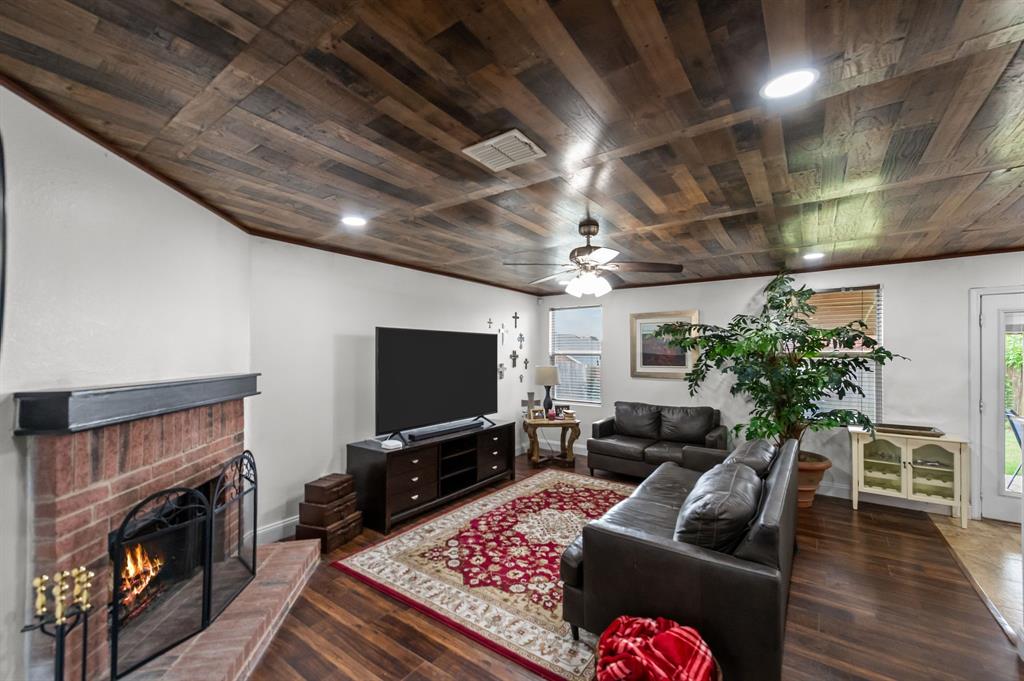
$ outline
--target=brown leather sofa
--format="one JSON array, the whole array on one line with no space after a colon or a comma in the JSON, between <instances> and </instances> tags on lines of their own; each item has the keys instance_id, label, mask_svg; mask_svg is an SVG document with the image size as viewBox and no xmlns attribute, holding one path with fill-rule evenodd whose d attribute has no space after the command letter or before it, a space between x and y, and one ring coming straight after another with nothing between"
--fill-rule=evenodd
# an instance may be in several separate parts
<instances>
[{"instance_id":1,"label":"brown leather sofa","mask_svg":"<svg viewBox=\"0 0 1024 681\"><path fill-rule=\"evenodd\" d=\"M669 461L686 466L687 449L700 448L722 450L723 458L727 451L728 429L720 424L720 412L710 407L682 407L653 405L636 402L616 401L615 415L592 423L592 437L587 441L588 463L591 473L596 469L606 470L617 473L642 477L649 475L662 463Z\"/></svg>"},{"instance_id":2,"label":"brown leather sofa","mask_svg":"<svg viewBox=\"0 0 1024 681\"><path fill-rule=\"evenodd\" d=\"M696 628L707 642L728 681L778 681L781 677L786 611L795 545L798 443L793 439L777 450L764 440L736 448L768 462L746 461L759 470L725 461L727 453L701 449L698 457L688 457L685 466L665 462L628 497L583 529L582 535L566 549L561 562L561 577L564 583L563 617L571 624L575 637L580 627L598 635L618 616L665 617ZM702 478L735 471L757 481L759 496L749 501L749 517L730 519L739 541L720 552L698 545L702 538L680 532L684 514L701 509L701 500L689 498L708 494ZM704 519L698 529L707 537L726 529ZM703 508L719 512L731 489Z\"/></svg>"}]
</instances>

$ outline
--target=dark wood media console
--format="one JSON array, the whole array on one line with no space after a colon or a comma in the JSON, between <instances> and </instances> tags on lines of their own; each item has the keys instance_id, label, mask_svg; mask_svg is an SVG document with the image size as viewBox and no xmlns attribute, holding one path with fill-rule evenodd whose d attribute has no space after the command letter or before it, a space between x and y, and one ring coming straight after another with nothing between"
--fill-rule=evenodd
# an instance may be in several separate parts
<instances>
[{"instance_id":1,"label":"dark wood media console","mask_svg":"<svg viewBox=\"0 0 1024 681\"><path fill-rule=\"evenodd\" d=\"M396 450L385 450L373 439L347 444L347 472L355 477L358 509L362 511L364 526L385 533L389 533L393 524L437 507L503 478L514 479L515 434L513 422L498 422L493 426L416 441Z\"/></svg>"}]
</instances>

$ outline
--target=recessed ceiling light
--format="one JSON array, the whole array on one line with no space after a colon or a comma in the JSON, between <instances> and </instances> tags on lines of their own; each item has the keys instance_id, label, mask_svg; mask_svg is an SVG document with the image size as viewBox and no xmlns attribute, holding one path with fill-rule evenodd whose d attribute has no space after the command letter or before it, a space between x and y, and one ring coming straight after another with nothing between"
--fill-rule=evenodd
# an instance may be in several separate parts
<instances>
[{"instance_id":1,"label":"recessed ceiling light","mask_svg":"<svg viewBox=\"0 0 1024 681\"><path fill-rule=\"evenodd\" d=\"M366 225L367 221L365 218L357 216L344 216L341 221L344 225L354 227L361 227Z\"/></svg>"},{"instance_id":2,"label":"recessed ceiling light","mask_svg":"<svg viewBox=\"0 0 1024 681\"><path fill-rule=\"evenodd\" d=\"M774 99L788 97L798 93L810 87L817 79L819 74L817 70L812 68L805 68L792 71L775 77L762 87L760 91L761 96L768 99Z\"/></svg>"},{"instance_id":3,"label":"recessed ceiling light","mask_svg":"<svg viewBox=\"0 0 1024 681\"><path fill-rule=\"evenodd\" d=\"M823 259L825 256L825 254L821 252L808 252L803 255L803 259L809 261L815 261Z\"/></svg>"}]
</instances>

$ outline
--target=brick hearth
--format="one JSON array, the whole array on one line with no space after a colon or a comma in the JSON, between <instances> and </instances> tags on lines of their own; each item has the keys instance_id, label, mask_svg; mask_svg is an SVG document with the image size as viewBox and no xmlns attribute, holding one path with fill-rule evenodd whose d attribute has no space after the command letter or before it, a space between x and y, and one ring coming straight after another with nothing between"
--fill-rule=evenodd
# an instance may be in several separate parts
<instances>
[{"instance_id":1,"label":"brick hearth","mask_svg":"<svg viewBox=\"0 0 1024 681\"><path fill-rule=\"evenodd\" d=\"M32 465L34 517L34 574L52 574L55 570L84 564L96 572L94 596L95 610L90 619L89 668L91 680L109 677L109 646L105 606L110 600L111 573L107 545L108 533L115 529L133 506L155 491L176 486L195 487L217 475L223 464L243 450L244 409L242 400L235 400L70 434L32 436L28 444ZM52 642L38 633L34 638L31 665L34 676L52 663ZM67 655L67 679L80 679L80 629L71 635Z\"/></svg>"},{"instance_id":2,"label":"brick hearth","mask_svg":"<svg viewBox=\"0 0 1024 681\"><path fill-rule=\"evenodd\" d=\"M281 542L259 547L257 555L257 576L246 589L220 616L209 628L130 674L129 681L235 681L246 678L256 665L297 598L320 562L319 540Z\"/></svg>"}]
</instances>

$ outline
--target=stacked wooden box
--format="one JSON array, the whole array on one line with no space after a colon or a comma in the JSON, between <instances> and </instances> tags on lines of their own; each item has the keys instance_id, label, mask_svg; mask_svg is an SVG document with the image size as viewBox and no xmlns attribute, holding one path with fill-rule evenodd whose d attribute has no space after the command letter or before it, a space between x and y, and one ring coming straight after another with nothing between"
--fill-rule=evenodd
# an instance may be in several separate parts
<instances>
[{"instance_id":1,"label":"stacked wooden box","mask_svg":"<svg viewBox=\"0 0 1024 681\"><path fill-rule=\"evenodd\" d=\"M362 531L362 512L356 509L356 495L354 489L354 481L352 475L335 473L324 476L305 485L305 501L300 504L299 523L296 528L296 539L321 539L321 552L333 551L355 537Z\"/></svg>"}]
</instances>

